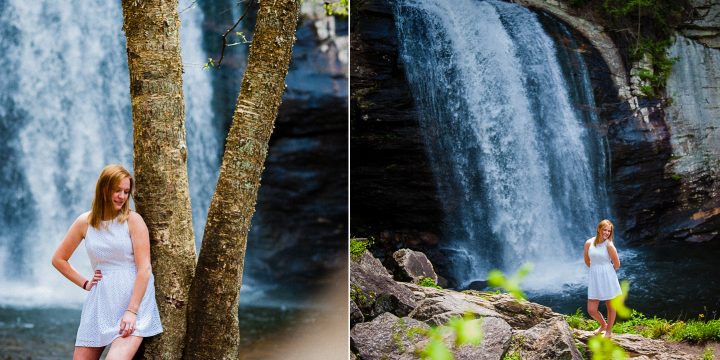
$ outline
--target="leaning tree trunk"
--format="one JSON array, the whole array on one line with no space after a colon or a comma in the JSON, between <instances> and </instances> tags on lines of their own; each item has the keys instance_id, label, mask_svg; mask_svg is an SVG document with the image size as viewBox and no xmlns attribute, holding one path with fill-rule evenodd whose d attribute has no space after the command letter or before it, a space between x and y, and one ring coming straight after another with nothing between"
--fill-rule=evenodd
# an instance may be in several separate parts
<instances>
[{"instance_id":1,"label":"leaning tree trunk","mask_svg":"<svg viewBox=\"0 0 720 360\"><path fill-rule=\"evenodd\" d=\"M239 342L238 311L239 297L248 232L255 205L269 142L285 85L298 18L299 4L296 0L262 0L260 5L249 58L226 144L226 148L216 189L211 202L195 277L191 287L188 320L188 334L185 359L237 359Z\"/></svg>"},{"instance_id":2,"label":"leaning tree trunk","mask_svg":"<svg viewBox=\"0 0 720 360\"><path fill-rule=\"evenodd\" d=\"M153 272L155 276L156 297L164 329L162 335L146 340L144 344L144 357L154 359L181 359L185 342L187 299L195 264L195 251L186 162L187 155L184 119L184 104L182 88L182 66L179 39L179 21L177 9L177 0L151 0L147 1L123 0L124 30L126 35L133 123L134 155L134 167L137 189L135 202L138 213L142 215L149 229Z\"/></svg>"}]
</instances>

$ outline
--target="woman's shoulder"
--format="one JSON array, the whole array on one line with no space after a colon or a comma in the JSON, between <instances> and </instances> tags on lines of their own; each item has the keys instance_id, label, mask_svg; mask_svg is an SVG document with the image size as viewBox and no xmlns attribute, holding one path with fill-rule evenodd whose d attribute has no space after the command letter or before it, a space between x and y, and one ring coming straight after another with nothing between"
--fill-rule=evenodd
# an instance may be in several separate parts
<instances>
[{"instance_id":1,"label":"woman's shoulder","mask_svg":"<svg viewBox=\"0 0 720 360\"><path fill-rule=\"evenodd\" d=\"M83 225L87 225L89 223L90 211L86 211L78 216L75 221L76 222Z\"/></svg>"},{"instance_id":2,"label":"woman's shoulder","mask_svg":"<svg viewBox=\"0 0 720 360\"><path fill-rule=\"evenodd\" d=\"M127 221L129 226L145 225L144 221L141 215L136 212L137 211L131 210L128 215Z\"/></svg>"},{"instance_id":3,"label":"woman's shoulder","mask_svg":"<svg viewBox=\"0 0 720 360\"><path fill-rule=\"evenodd\" d=\"M592 237L588 239L587 239L585 243L588 244L590 244L594 242L595 238L596 237Z\"/></svg>"}]
</instances>

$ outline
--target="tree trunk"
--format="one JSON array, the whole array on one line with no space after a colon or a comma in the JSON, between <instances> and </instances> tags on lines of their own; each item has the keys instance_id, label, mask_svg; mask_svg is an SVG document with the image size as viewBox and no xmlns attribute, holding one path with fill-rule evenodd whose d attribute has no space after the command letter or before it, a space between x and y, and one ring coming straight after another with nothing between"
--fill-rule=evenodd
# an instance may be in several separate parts
<instances>
[{"instance_id":1,"label":"tree trunk","mask_svg":"<svg viewBox=\"0 0 720 360\"><path fill-rule=\"evenodd\" d=\"M269 142L285 85L298 18L299 4L296 0L262 0L260 5L248 62L227 140L225 152L215 193L211 202L195 277L191 286L188 319L188 335L185 355L185 359L237 359L239 342L238 311L239 297L248 232L255 205Z\"/></svg>"},{"instance_id":2,"label":"tree trunk","mask_svg":"<svg viewBox=\"0 0 720 360\"><path fill-rule=\"evenodd\" d=\"M124 29L127 40L127 52L129 68L134 140L134 168L137 190L135 201L137 212L142 215L149 229L153 272L155 277L156 297L164 330L161 335L144 340L144 357L155 359L180 359L183 352L186 332L186 316L188 293L195 266L195 251L186 162L187 155L184 104L182 88L182 66L179 42L179 19L177 9L177 0L166 1L156 0L147 1L123 0Z\"/></svg>"}]
</instances>

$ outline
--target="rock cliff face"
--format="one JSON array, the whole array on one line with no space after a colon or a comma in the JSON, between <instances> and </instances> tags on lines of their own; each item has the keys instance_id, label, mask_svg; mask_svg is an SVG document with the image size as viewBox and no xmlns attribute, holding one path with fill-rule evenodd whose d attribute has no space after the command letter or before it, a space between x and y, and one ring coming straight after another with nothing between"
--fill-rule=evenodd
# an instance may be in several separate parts
<instances>
[{"instance_id":1,"label":"rock cliff face","mask_svg":"<svg viewBox=\"0 0 720 360\"><path fill-rule=\"evenodd\" d=\"M704 77L708 81L701 95L683 94L688 103L698 104L708 98L700 116L687 111L689 106L680 104L672 89L683 88L678 84L683 61L679 61L668 85L668 96L678 101L668 108L666 102L635 97L628 82L627 70L616 50L606 48L613 44L600 28L586 20L574 18L560 1L524 0L519 2L567 24L575 30L585 49L584 57L589 65L595 98L609 142L611 156L610 195L620 237L632 243L662 242L666 240L697 241L716 240L720 211L717 204L718 174L708 169L716 168L718 128L717 123L717 88L719 63L704 51L701 62L710 69L705 75L696 73L684 77ZM381 238L396 247L409 246L426 251L442 273L443 262L434 251L442 219L442 211L419 134L414 105L400 64L397 60L397 40L389 1L374 0L355 4L351 44L353 57L351 66L352 182L352 230L372 234L387 230ZM717 37L718 5L708 1L696 0L697 19L682 26L681 32L695 31L693 37L711 46ZM688 156L700 148L702 155Z\"/></svg>"},{"instance_id":2,"label":"rock cliff face","mask_svg":"<svg viewBox=\"0 0 720 360\"><path fill-rule=\"evenodd\" d=\"M383 237L391 242L407 238L418 239L436 239L442 215L431 171L420 132L414 103L398 55L397 36L391 7L386 0L370 0L354 3L352 7L351 42L351 174L352 232L378 233L383 230L393 230Z\"/></svg>"},{"instance_id":3,"label":"rock cliff face","mask_svg":"<svg viewBox=\"0 0 720 360\"><path fill-rule=\"evenodd\" d=\"M706 47L720 49L720 3L714 0L689 0L695 11L694 19L682 26L679 30L681 34L702 44Z\"/></svg>"}]
</instances>

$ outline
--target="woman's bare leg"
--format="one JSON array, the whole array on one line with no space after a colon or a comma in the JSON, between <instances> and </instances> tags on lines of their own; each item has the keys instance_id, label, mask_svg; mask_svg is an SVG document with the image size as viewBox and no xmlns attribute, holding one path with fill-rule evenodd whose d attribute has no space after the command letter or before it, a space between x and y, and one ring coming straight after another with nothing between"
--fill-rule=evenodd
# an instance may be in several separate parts
<instances>
[{"instance_id":1,"label":"woman's bare leg","mask_svg":"<svg viewBox=\"0 0 720 360\"><path fill-rule=\"evenodd\" d=\"M112 343L105 360L129 360L133 358L139 347L142 342L143 338L138 336L128 336L124 338L120 337L116 338Z\"/></svg>"},{"instance_id":2,"label":"woman's bare leg","mask_svg":"<svg viewBox=\"0 0 720 360\"><path fill-rule=\"evenodd\" d=\"M73 356L73 360L98 360L100 357L105 347L88 347L76 346Z\"/></svg>"},{"instance_id":3,"label":"woman's bare leg","mask_svg":"<svg viewBox=\"0 0 720 360\"><path fill-rule=\"evenodd\" d=\"M595 334L598 334L604 331L607 325L602 315L598 310L599 300L588 299L587 309L590 316L600 324L600 328L595 331Z\"/></svg>"},{"instance_id":4,"label":"woman's bare leg","mask_svg":"<svg viewBox=\"0 0 720 360\"><path fill-rule=\"evenodd\" d=\"M612 335L612 328L615 322L616 316L616 310L612 307L611 302L612 301L608 300L606 301L605 301L607 309L608 315L608 325L606 329L605 328L605 332L604 336L607 337L611 337Z\"/></svg>"}]
</instances>

